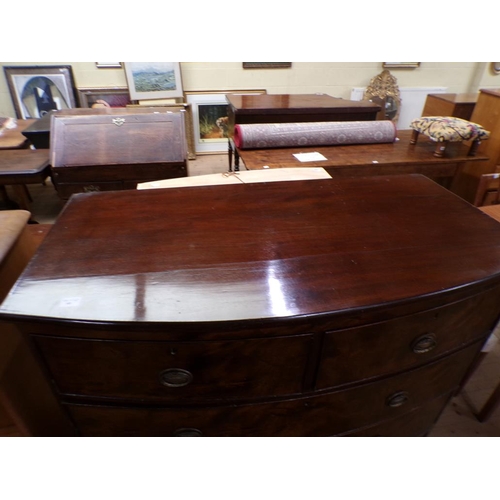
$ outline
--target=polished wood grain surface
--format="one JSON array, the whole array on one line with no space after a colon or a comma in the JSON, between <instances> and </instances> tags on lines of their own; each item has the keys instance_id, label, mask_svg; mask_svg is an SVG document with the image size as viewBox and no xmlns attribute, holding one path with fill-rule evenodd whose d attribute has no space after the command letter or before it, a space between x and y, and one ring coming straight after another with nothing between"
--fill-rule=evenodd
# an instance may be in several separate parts
<instances>
[{"instance_id":1,"label":"polished wood grain surface","mask_svg":"<svg viewBox=\"0 0 500 500\"><path fill-rule=\"evenodd\" d=\"M500 280L500 226L475 208L424 177L415 175L302 181L144 191L81 194L71 199L14 290L0 309L3 315L68 319L79 321L197 323L254 320L268 320L355 310L372 306L393 304L466 286Z\"/></svg>"},{"instance_id":2,"label":"polished wood grain surface","mask_svg":"<svg viewBox=\"0 0 500 500\"><path fill-rule=\"evenodd\" d=\"M27 147L29 143L28 139L22 134L25 129L37 121L34 119L28 119L26 120L17 120L17 124L16 128L4 130L0 136L0 150L22 149Z\"/></svg>"},{"instance_id":3,"label":"polished wood grain surface","mask_svg":"<svg viewBox=\"0 0 500 500\"><path fill-rule=\"evenodd\" d=\"M30 178L35 177L37 182L39 176L45 175L47 177L49 170L49 152L45 150L20 149L18 150L10 150L0 151L0 183L8 184L21 183L30 183Z\"/></svg>"},{"instance_id":4,"label":"polished wood grain surface","mask_svg":"<svg viewBox=\"0 0 500 500\"><path fill-rule=\"evenodd\" d=\"M294 113L303 112L303 110L318 111L330 108L348 110L361 110L365 109L376 111L380 109L379 105L366 101L355 101L337 98L324 94L253 94L249 95L235 94L229 94L226 96L230 105L240 112L249 113L247 114L257 113L261 114L263 110L273 113L280 113L284 110L290 113Z\"/></svg>"},{"instance_id":5,"label":"polished wood grain surface","mask_svg":"<svg viewBox=\"0 0 500 500\"><path fill-rule=\"evenodd\" d=\"M43 421L36 435L131 436L258 436L425 435L463 379L497 321L500 309L500 225L487 215L422 175L309 180L83 194L72 197L0 309L0 318L11 322L28 340L54 390L64 419ZM13 384L10 396L13 401L23 390Z\"/></svg>"},{"instance_id":6,"label":"polished wood grain surface","mask_svg":"<svg viewBox=\"0 0 500 500\"><path fill-rule=\"evenodd\" d=\"M420 140L414 146L410 144L411 130L398 130L397 139L394 143L359 145L307 147L279 148L252 150L239 149L238 152L247 169L254 170L265 168L322 167L332 176L374 175L385 175L415 173L420 173L432 178L453 177L463 163L469 162L472 164L485 162L487 157L479 154L474 157L468 156L469 147L461 143L451 143L447 146L445 157L439 158L432 155L436 144L429 140ZM325 160L302 163L292 155L316 151L325 156Z\"/></svg>"}]
</instances>

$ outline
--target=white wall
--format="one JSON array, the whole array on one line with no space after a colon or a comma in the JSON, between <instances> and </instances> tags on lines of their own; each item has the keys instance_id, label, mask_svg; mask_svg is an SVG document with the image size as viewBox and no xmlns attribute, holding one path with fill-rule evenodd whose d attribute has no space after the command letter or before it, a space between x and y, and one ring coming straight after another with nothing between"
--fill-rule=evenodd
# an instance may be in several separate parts
<instances>
[{"instance_id":1,"label":"white wall","mask_svg":"<svg viewBox=\"0 0 500 500\"><path fill-rule=\"evenodd\" d=\"M341 62L293 62L291 69L242 69L242 62L182 62L181 67L184 90L222 90L265 89L270 93L313 93L320 92L349 100L352 87L365 87L382 69L382 62ZM460 62L423 62L417 69L390 69L391 73L397 78L399 87L446 87L450 93L471 92L476 91L480 88L493 88L500 87L500 75L493 74L488 63ZM97 87L126 86L126 78L123 69L98 69L94 62L2 62L1 66L25 65L71 64L77 87ZM0 79L0 116L16 116L3 70Z\"/></svg>"}]
</instances>

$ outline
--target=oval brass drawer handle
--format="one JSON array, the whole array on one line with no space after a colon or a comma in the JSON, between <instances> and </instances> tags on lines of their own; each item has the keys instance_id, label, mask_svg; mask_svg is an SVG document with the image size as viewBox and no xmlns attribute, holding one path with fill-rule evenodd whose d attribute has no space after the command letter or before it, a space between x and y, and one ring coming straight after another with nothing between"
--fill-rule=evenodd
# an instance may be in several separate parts
<instances>
[{"instance_id":1,"label":"oval brass drawer handle","mask_svg":"<svg viewBox=\"0 0 500 500\"><path fill-rule=\"evenodd\" d=\"M402 406L408 402L409 400L409 395L408 393L404 391L400 391L390 396L387 400L387 405L392 408L396 408Z\"/></svg>"},{"instance_id":2,"label":"oval brass drawer handle","mask_svg":"<svg viewBox=\"0 0 500 500\"><path fill-rule=\"evenodd\" d=\"M176 430L175 430L173 434L174 437L199 437L203 436L202 432L200 430L193 428L181 428Z\"/></svg>"},{"instance_id":3,"label":"oval brass drawer handle","mask_svg":"<svg viewBox=\"0 0 500 500\"><path fill-rule=\"evenodd\" d=\"M193 376L188 370L174 368L165 370L160 373L160 382L164 385L168 387L183 387L188 385L193 380Z\"/></svg>"},{"instance_id":4,"label":"oval brass drawer handle","mask_svg":"<svg viewBox=\"0 0 500 500\"><path fill-rule=\"evenodd\" d=\"M417 338L412 342L411 347L412 351L417 354L423 354L432 351L437 345L437 341L434 334L426 334L421 336Z\"/></svg>"}]
</instances>

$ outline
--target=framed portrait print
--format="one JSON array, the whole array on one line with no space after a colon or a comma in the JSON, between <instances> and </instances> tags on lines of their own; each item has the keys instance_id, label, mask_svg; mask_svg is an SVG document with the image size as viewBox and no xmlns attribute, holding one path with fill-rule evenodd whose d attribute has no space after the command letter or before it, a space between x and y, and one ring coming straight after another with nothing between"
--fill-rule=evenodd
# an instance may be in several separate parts
<instances>
[{"instance_id":1,"label":"framed portrait print","mask_svg":"<svg viewBox=\"0 0 500 500\"><path fill-rule=\"evenodd\" d=\"M266 94L265 90L229 90L225 91L189 91L185 92L185 101L192 106L193 132L195 149L196 153L219 153L227 151L228 147L228 102L226 98L226 94Z\"/></svg>"},{"instance_id":2,"label":"framed portrait print","mask_svg":"<svg viewBox=\"0 0 500 500\"><path fill-rule=\"evenodd\" d=\"M404 68L416 68L420 66L420 62L383 62L383 67L386 68Z\"/></svg>"},{"instance_id":3,"label":"framed portrait print","mask_svg":"<svg viewBox=\"0 0 500 500\"><path fill-rule=\"evenodd\" d=\"M19 119L39 118L53 110L67 109L76 107L76 98L74 80L71 65L63 65L59 66L19 66L3 67L6 77L16 113Z\"/></svg>"},{"instance_id":4,"label":"framed portrait print","mask_svg":"<svg viewBox=\"0 0 500 500\"><path fill-rule=\"evenodd\" d=\"M180 63L176 62L125 62L124 66L131 100L152 99L162 99L183 97L183 91L180 67Z\"/></svg>"},{"instance_id":5,"label":"framed portrait print","mask_svg":"<svg viewBox=\"0 0 500 500\"><path fill-rule=\"evenodd\" d=\"M79 88L78 91L79 99L81 107L85 108L100 107L125 107L129 104L131 104L128 87L110 87L108 88L104 87L102 88Z\"/></svg>"}]
</instances>

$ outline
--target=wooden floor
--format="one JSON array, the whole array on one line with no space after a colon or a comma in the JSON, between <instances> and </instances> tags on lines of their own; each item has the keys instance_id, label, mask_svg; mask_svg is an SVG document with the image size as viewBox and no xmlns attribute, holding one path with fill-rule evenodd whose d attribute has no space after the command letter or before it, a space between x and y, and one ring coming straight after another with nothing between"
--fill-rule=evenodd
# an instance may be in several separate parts
<instances>
[{"instance_id":1,"label":"wooden floor","mask_svg":"<svg viewBox=\"0 0 500 500\"><path fill-rule=\"evenodd\" d=\"M494 346L491 352L486 356L485 360L468 382L461 394L452 399L433 428L429 436L434 437L500 437L500 409L496 410L487 422L481 424L474 416L472 408L479 409L500 381L500 340ZM52 185L49 180L45 185L30 185L29 188L33 201L31 209L33 220L41 224L53 224L64 205L59 199ZM226 172L228 168L227 154L210 155L199 155L196 160L189 161L189 175L196 175L222 173ZM19 432L5 413L0 410L0 436L21 436ZM39 226L35 224L32 230L35 236L42 238L45 230L43 226ZM500 334L496 333L496 338L500 338Z\"/></svg>"}]
</instances>

